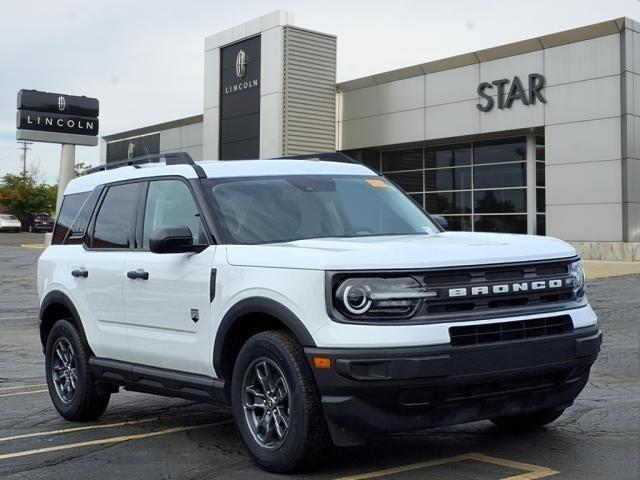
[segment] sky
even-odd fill
[[[16,94],[19,89],[34,89],[58,93],[96,97],[100,100],[100,134],[105,135],[202,113],[203,97],[203,61],[205,37],[277,9],[293,12],[297,26],[338,35],[337,81],[342,81],[625,16],[640,20],[640,0],[420,0],[201,0],[118,0],[89,2],[70,0],[0,0],[0,176],[21,171],[20,155],[15,137]],[[30,146],[27,156],[28,166],[37,168],[43,181],[55,183],[58,176],[60,145],[37,143]],[[76,161],[96,165],[99,160],[99,147],[77,146]]]

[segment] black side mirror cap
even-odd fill
[[[173,227],[163,227],[153,232],[149,239],[149,248],[151,252],[160,254],[175,253],[184,253],[191,252],[198,253],[206,249],[207,245],[199,245],[193,244],[193,236],[191,230],[185,226],[177,226]]]
[[[447,221],[443,216],[439,215],[431,215],[432,219],[441,227],[446,231],[450,228]]]

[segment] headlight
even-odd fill
[[[575,297],[578,299],[582,298],[584,296],[586,288],[586,277],[584,269],[581,261],[577,261],[570,264],[569,267],[569,272],[571,275],[573,292]]]
[[[438,297],[438,292],[428,290],[412,277],[385,278],[373,277],[366,277],[362,278],[349,278],[340,282],[335,290],[334,299],[334,304],[340,312],[350,318],[359,319],[370,317],[391,317],[406,318],[414,314],[423,299]]]

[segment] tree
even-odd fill
[[[37,181],[36,177],[30,171],[19,175],[7,174],[2,177],[0,181],[0,203],[9,208],[12,213],[22,220],[24,220],[28,214],[45,212],[50,214],[54,213],[56,203],[57,191],[57,187]]]

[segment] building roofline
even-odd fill
[[[577,42],[621,32],[625,27],[640,32],[640,24],[625,17],[615,19],[529,39],[446,58],[372,75],[338,83],[335,88],[339,92],[344,92],[404,79],[498,59]]]
[[[203,121],[203,114],[200,114],[171,121],[140,128],[114,134],[105,136],[102,136],[102,140],[108,142],[147,135],[170,129],[204,122]]]

